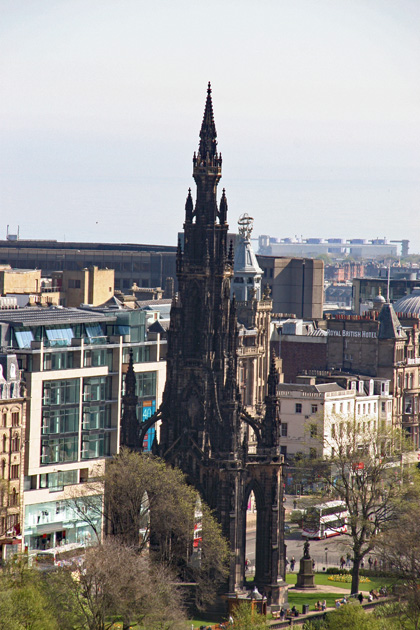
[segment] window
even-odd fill
[[[21,329],[19,330],[15,330],[15,335],[18,347],[21,349],[27,348],[31,348],[31,343],[34,339],[32,330],[28,329]]]
[[[384,413],[386,412],[386,404],[385,402],[381,402],[381,412]]]
[[[48,488],[52,491],[61,489],[65,486],[70,485],[74,485],[78,483],[78,470],[71,470],[69,471],[62,471],[54,473],[42,474],[40,476],[40,488]]]
[[[19,425],[19,412],[14,412],[10,415],[12,415],[12,426],[14,427],[18,427]]]
[[[19,452],[20,448],[20,437],[17,435],[16,435],[12,438],[11,443],[11,451],[14,452]]]
[[[54,370],[71,369],[73,366],[74,352],[57,352],[55,353],[44,353],[44,370]]]
[[[296,403],[295,406],[295,413],[297,414],[301,414],[302,412],[302,404],[300,403]]]
[[[84,405],[83,412],[83,423],[82,427],[84,431],[91,430],[107,428],[111,427],[111,407],[108,403],[108,405],[96,405],[92,406],[88,405]]]
[[[17,493],[15,488],[14,487],[12,491],[9,495],[9,505],[10,507],[14,507],[18,506],[19,502],[19,496]]]
[[[45,381],[43,388],[43,406],[55,405],[72,404],[79,403],[79,379],[69,379],[67,380]]]
[[[340,403],[340,413],[344,412],[343,411],[343,403]]]
[[[54,434],[73,433],[78,432],[79,418],[79,411],[78,407],[68,408],[63,407],[56,409],[48,409],[50,408],[43,409],[42,422],[42,434],[45,435]]]
[[[142,373],[136,373],[136,395],[140,397],[140,398],[145,397],[156,396],[156,372],[146,372]]]
[[[316,404],[312,404],[311,409],[311,413],[313,414],[317,413],[318,409],[318,405]]]
[[[98,339],[102,342],[104,338],[104,334],[102,329],[99,323],[96,323],[92,324],[86,324],[85,329],[90,342],[94,342],[97,338]]]
[[[78,436],[70,436],[67,437],[51,439],[45,438],[41,440],[41,464],[61,463],[65,462],[76,461],[78,457]]]
[[[133,352],[133,362],[136,363],[146,362],[150,361],[150,346],[135,346],[131,348]],[[129,363],[129,348],[124,348],[123,353],[123,363]]]
[[[104,349],[102,350],[86,350],[84,354],[84,367],[92,367],[107,366],[111,371],[112,367],[112,349]]]
[[[288,433],[288,424],[286,423],[281,423],[280,427],[281,431],[281,437],[287,437]]]
[[[76,279],[70,278],[68,280],[68,288],[71,289],[80,289],[81,287],[81,283],[80,279]]]
[[[109,433],[105,433],[101,432],[103,433],[98,433],[83,435],[82,440],[82,459],[89,459],[104,456],[110,455],[110,437]]]
[[[10,466],[10,478],[11,480],[15,480],[19,479],[20,467],[20,465],[19,464],[15,464]]]
[[[66,346],[71,345],[71,340],[73,339],[74,335],[72,328],[69,326],[63,326],[59,327],[50,327],[46,329],[47,343],[45,344],[52,347],[55,346]]]
[[[111,377],[101,376],[103,377],[97,377],[85,378],[83,384],[83,399],[85,402],[94,401],[103,401],[111,399]]]

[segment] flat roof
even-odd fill
[[[65,324],[72,324],[96,322],[106,322],[115,321],[116,318],[110,317],[103,314],[76,308],[61,308],[56,306],[46,307],[37,307],[24,307],[19,309],[5,310],[0,310],[0,322],[8,323],[13,325],[29,327],[33,326]]]
[[[129,252],[171,253],[175,253],[178,246],[152,245],[131,243],[103,243],[81,242],[62,242],[54,240],[35,240],[18,240],[14,241],[0,240],[0,248],[29,249],[51,249],[74,250],[114,251]]]

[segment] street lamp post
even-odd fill
[[[328,563],[328,547],[325,547],[325,563],[327,569]]]

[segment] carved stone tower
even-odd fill
[[[122,400],[121,433],[120,436],[120,447],[124,446],[132,450],[141,451],[138,437],[140,428],[137,416],[137,408],[138,398],[136,395],[136,380],[133,362],[133,350],[130,348],[128,368],[125,377],[125,391]]]
[[[244,588],[245,580],[246,511],[250,493],[254,492],[257,507],[256,558],[255,583],[261,591],[265,591],[273,604],[278,603],[283,584],[279,577],[284,575],[283,517],[278,405],[275,388],[277,376],[274,367],[270,374],[265,416],[260,422],[245,412],[241,403],[237,382],[237,322],[235,300],[230,297],[231,281],[233,274],[233,247],[227,241],[227,202],[224,189],[219,204],[217,200],[217,186],[221,176],[222,156],[218,153],[210,84],[209,83],[198,152],[193,156],[193,176],[197,186],[195,205],[189,189],[185,209],[184,244],[178,243],[177,270],[179,293],[173,298],[168,341],[167,378],[162,406],[153,417],[142,425],[141,438],[154,422],[161,419],[160,438],[156,452],[172,464],[181,468],[215,513],[230,544],[231,562],[227,589],[231,594]],[[246,424],[252,425],[258,443],[252,455],[248,451]]]

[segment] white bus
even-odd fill
[[[78,543],[71,543],[50,549],[37,551],[35,555],[35,566],[41,570],[50,570],[57,567],[70,566],[81,563],[85,551],[85,547]]]
[[[337,500],[315,505],[306,509],[304,515],[303,519],[302,536],[306,538],[320,539],[348,532],[347,531],[347,524],[349,513],[344,502]]]

